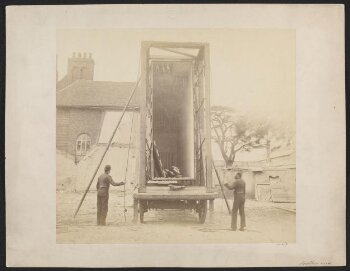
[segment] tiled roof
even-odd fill
[[[131,93],[135,86],[136,82],[117,82],[101,81],[83,80],[79,80],[56,92],[56,106],[81,107],[116,107],[120,108],[125,106]],[[137,89],[130,103],[129,107],[139,107],[140,101],[140,89]]]

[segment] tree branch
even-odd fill
[[[224,147],[224,140],[221,140],[219,134],[216,129],[215,127],[214,130],[214,131],[217,137],[217,142],[218,144],[223,157],[225,160],[226,162],[228,158],[225,152]]]

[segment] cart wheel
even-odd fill
[[[143,223],[144,223],[144,217],[145,209],[144,204],[141,200],[140,202],[139,210],[140,216],[140,222]]]
[[[204,223],[206,219],[207,209],[207,200],[203,200],[201,201],[200,202],[200,206],[198,211],[199,217],[199,223],[203,224]]]

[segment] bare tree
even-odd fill
[[[274,122],[268,119],[261,119],[259,120],[255,120],[253,125],[255,134],[258,139],[259,146],[266,148],[266,162],[270,164],[270,156],[272,152],[283,147],[292,147],[295,143],[295,133],[292,127],[286,125],[282,123]]]
[[[247,118],[238,114],[235,110],[229,107],[221,106],[213,106],[211,109],[211,119],[213,134],[213,139],[218,145],[221,152],[222,156],[225,161],[226,167],[231,167],[235,159],[237,152],[244,150],[249,151],[253,148],[260,147],[259,138],[252,127]]]
[[[211,120],[214,140],[218,145],[223,158],[225,161],[226,167],[231,167],[235,160],[236,154],[240,151],[250,151],[254,148],[266,148],[266,160],[268,164],[270,161],[270,154],[275,150],[285,146],[293,144],[294,136],[293,131],[284,125],[273,122],[267,118],[261,118],[244,116],[239,114],[231,107],[219,106],[213,106],[211,109]]]

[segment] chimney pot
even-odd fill
[[[89,57],[91,60],[92,56],[92,53],[89,53]]]
[[[87,55],[84,51],[83,56],[85,59]]]
[[[80,59],[81,57],[81,53],[79,51],[78,56]]]

